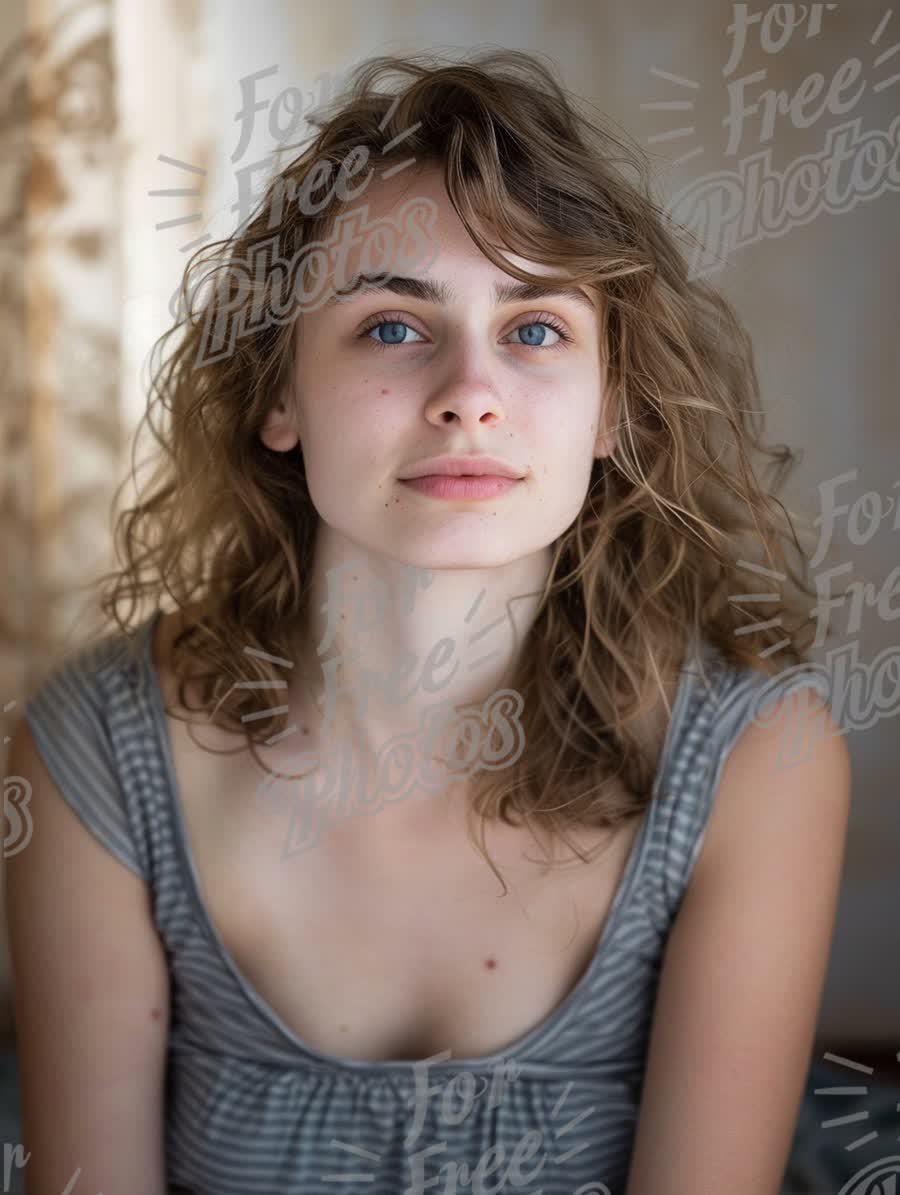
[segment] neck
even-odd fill
[[[316,548],[306,633],[298,636],[296,688],[303,685],[305,699],[293,692],[313,721],[313,732],[318,742],[352,743],[363,764],[374,765],[387,745],[400,738],[415,760],[444,759],[480,725],[483,736],[490,733],[492,704],[502,704],[509,715],[514,698],[500,696],[519,664],[527,634],[533,624],[551,560],[549,549],[505,565],[482,569],[424,568],[365,552],[335,538],[319,537]],[[438,717],[445,730],[428,736]],[[467,706],[465,724],[456,712]]]

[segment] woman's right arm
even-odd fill
[[[164,1098],[169,1006],[169,978],[164,948],[153,922],[148,885],[100,844],[63,798],[45,766],[24,721],[16,730],[7,771],[29,781],[32,830],[27,847],[4,860],[6,905],[12,979],[26,1195],[61,1195],[79,1168],[76,1195],[165,1195]]]

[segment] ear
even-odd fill
[[[613,392],[609,385],[609,368],[605,353],[601,352],[601,406],[599,428],[595,439],[594,450],[595,459],[610,456],[617,446],[618,438],[616,432],[607,430],[608,425],[611,421],[614,413]]]
[[[299,443],[299,430],[293,404],[287,394],[283,392],[268,413],[259,433],[261,440],[266,447],[277,452],[289,452]]]
[[[608,434],[598,434],[595,443],[594,456],[599,459],[611,455],[617,444],[617,438],[613,432]]]
[[[612,420],[611,404],[606,401],[605,393],[600,427],[595,438],[594,449],[594,457],[600,458],[609,456],[617,446],[618,438],[616,432],[607,430],[607,426]]]

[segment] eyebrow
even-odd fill
[[[379,275],[359,275],[350,288],[336,293],[324,303],[325,308],[350,302],[363,294],[387,292],[440,305],[448,305],[457,297],[455,290],[446,283],[429,279],[397,276],[382,280]],[[574,300],[596,314],[595,305],[588,295],[575,287],[521,282],[495,283],[492,289],[495,304],[530,301],[564,297]]]

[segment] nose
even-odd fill
[[[505,420],[505,412],[497,388],[487,377],[484,363],[476,363],[471,357],[457,361],[452,378],[444,382],[429,398],[426,404],[425,415],[430,422],[443,425],[457,421],[465,428],[474,428],[480,425],[497,425]]]
[[[428,414],[429,420],[442,424],[452,423],[456,419],[464,428],[475,427],[480,424],[495,425],[500,423],[504,420],[498,403],[483,396],[462,397],[451,400],[438,402],[433,415]]]

